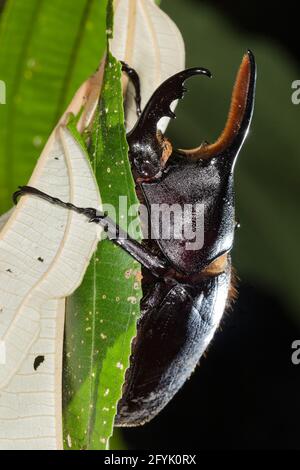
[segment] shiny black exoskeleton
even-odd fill
[[[23,187],[16,195],[30,193],[84,214],[91,220],[104,226],[110,238],[141,263],[143,276],[142,285],[144,295],[141,304],[141,316],[138,322],[137,335],[133,342],[130,362],[115,422],[116,426],[136,426],[151,420],[170,400],[191,374],[212,338],[222,316],[232,288],[232,272],[230,256],[236,226],[234,208],[233,171],[236,159],[248,132],[253,112],[256,76],[256,68],[253,54],[249,51],[244,57],[235,84],[230,112],[226,126],[219,139],[213,144],[204,143],[194,150],[173,150],[172,145],[157,128],[158,121],[163,117],[175,117],[169,106],[173,101],[183,97],[185,80],[193,75],[211,75],[206,69],[196,68],[185,70],[166,80],[155,92],[138,118],[136,125],[128,134],[129,156],[140,202],[147,205],[150,214],[154,204],[201,205],[204,209],[202,229],[204,236],[200,247],[191,250],[189,239],[174,237],[171,229],[169,238],[161,238],[161,219],[149,227],[153,236],[140,244],[129,237],[119,228],[115,237],[116,226],[113,221],[91,209],[78,208],[53,198],[33,188]],[[186,218],[182,218],[182,230],[186,225],[195,226],[197,214],[192,209]],[[138,78],[133,70],[123,65],[124,69],[133,77],[137,91],[136,104],[140,103]],[[170,226],[176,223],[170,217]]]

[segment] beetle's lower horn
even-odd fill
[[[251,122],[254,106],[255,89],[256,79],[256,66],[254,56],[252,52],[248,51],[243,58],[241,65],[238,72],[232,95],[231,104],[225,128],[215,143],[211,144],[202,144],[198,147],[190,150],[180,150],[180,153],[193,160],[206,159],[222,154],[226,151],[236,157],[247,135]]]

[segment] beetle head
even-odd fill
[[[129,155],[137,178],[147,179],[159,176],[172,152],[172,147],[170,143],[157,128],[158,123],[162,117],[176,118],[170,107],[172,102],[183,97],[185,91],[184,84],[185,80],[194,75],[203,75],[210,76],[210,72],[202,68],[191,68],[178,73],[166,80],[154,93],[148,102],[136,124],[132,130],[127,134],[127,138],[130,149]]]
[[[155,177],[160,176],[163,165],[163,153],[164,151],[161,142],[159,133],[158,132],[155,138],[148,134],[145,134],[141,140],[136,140],[131,143],[129,140],[130,148],[130,154],[133,165],[134,170],[138,178],[146,179]]]

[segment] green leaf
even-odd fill
[[[67,104],[80,84],[96,70],[105,47],[105,24],[106,0],[51,0],[51,2],[40,0],[7,0],[0,22],[0,79],[5,81],[7,90],[6,105],[0,105],[0,214],[11,206],[11,195],[19,184],[26,184],[44,144]]]
[[[81,286],[67,302],[65,338],[64,385],[64,444],[66,449],[104,449],[108,447],[109,439],[112,434],[117,403],[120,398],[126,370],[128,366],[132,339],[136,333],[136,323],[139,313],[139,302],[142,294],[140,285],[141,271],[140,265],[127,254],[109,240],[103,240],[91,262]],[[109,52],[107,59],[101,97],[92,135],[93,144],[90,153],[93,167],[101,193],[102,202],[116,208],[116,220],[126,230],[127,207],[119,207],[119,195],[126,196],[129,208],[134,204],[138,207],[134,184],[128,159],[128,149],[124,124],[123,98],[121,83],[121,66]],[[107,30],[112,28],[108,23]]]

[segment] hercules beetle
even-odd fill
[[[128,236],[118,227],[116,236],[116,224],[104,214],[100,214],[94,209],[77,207],[59,200],[28,186],[21,187],[14,197],[30,193],[84,214],[93,222],[101,224],[108,233],[109,237],[141,263],[143,296],[141,303],[141,316],[138,322],[137,335],[133,342],[130,362],[115,422],[116,426],[137,426],[151,420],[170,400],[192,373],[211,340],[223,314],[224,310],[234,291],[230,253],[233,243],[235,228],[233,174],[236,159],[248,132],[253,112],[256,78],[256,67],[253,54],[248,50],[241,64],[233,91],[232,102],[226,126],[219,139],[213,144],[204,143],[199,147],[192,150],[173,150],[171,144],[157,128],[158,121],[163,117],[175,117],[170,108],[172,101],[183,97],[185,80],[194,75],[210,75],[208,70],[201,68],[191,68],[176,74],[165,81],[153,94],[143,111],[139,112],[139,81],[136,72],[123,64],[123,68],[133,80],[135,86],[138,119],[133,129],[127,134],[130,161],[139,199],[147,204],[149,210],[154,203],[180,203],[201,202],[205,206],[204,223],[204,243],[201,249],[194,251],[186,251],[185,241],[171,240],[144,240],[142,245]]]

